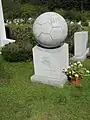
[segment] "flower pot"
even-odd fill
[[[80,77],[74,77],[76,78],[72,78],[72,84],[79,85],[80,83]]]

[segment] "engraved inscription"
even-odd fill
[[[41,57],[41,62],[48,67],[51,68],[51,63],[48,57],[43,57],[42,59]]]
[[[58,18],[54,17],[53,17],[48,21],[50,25],[51,24],[52,26],[56,25],[54,26],[58,26],[59,22]]]

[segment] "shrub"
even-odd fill
[[[87,21],[87,17],[83,15],[82,14],[81,20],[82,22],[86,22]]]
[[[22,5],[18,2],[15,2],[11,0],[6,1],[6,0],[1,1],[3,2],[4,11],[4,15],[5,19],[8,19],[12,20],[21,16],[21,12],[22,12],[20,8],[21,8]]]
[[[82,22],[83,27],[84,26],[88,26],[90,24],[86,21],[84,22]]]
[[[63,16],[64,16],[65,12],[63,9],[55,9],[55,12]]]
[[[90,11],[84,11],[83,16],[85,16],[89,21],[90,17]]]
[[[21,13],[22,11],[21,16],[22,18],[26,19],[30,17],[35,18],[41,14],[42,13],[48,11],[48,8],[44,5],[37,5],[27,4],[23,4],[21,7]]]
[[[63,16],[67,19],[69,19],[69,20],[78,22],[81,21],[85,22],[87,19],[87,17],[79,11],[73,10],[68,10],[70,11],[65,11]]]
[[[71,21],[76,19],[76,17],[73,11],[74,10],[69,10],[71,11],[65,11],[64,16],[65,18],[71,20]]]
[[[2,54],[5,60],[12,62],[19,61],[33,60],[32,59],[32,45],[28,42],[20,42],[16,43],[12,43],[5,45],[2,49]]]
[[[34,36],[32,32],[32,28],[31,27],[21,28],[19,27],[15,29],[13,28],[11,28],[11,31],[12,39],[15,39],[17,43],[18,42],[24,41],[27,42],[29,41],[34,47],[36,45],[36,41]]]
[[[11,35],[11,32],[9,26],[5,26],[6,36],[6,37],[10,39],[11,37],[12,39]]]

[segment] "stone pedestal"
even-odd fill
[[[66,83],[67,79],[66,75],[62,72],[63,70],[64,69],[68,67],[69,65],[69,59],[68,48],[68,44],[65,43],[64,45],[58,48],[54,49],[46,49],[36,46],[33,48],[33,56],[34,68],[35,74],[31,77],[31,81],[33,82],[37,82],[46,84],[56,86],[60,87],[58,86],[64,87],[62,86]]]
[[[87,55],[89,51],[89,48],[87,48],[88,40],[88,31],[84,31],[80,32],[76,32],[74,35],[74,57],[71,59],[77,61],[79,60],[81,61],[85,60]]]

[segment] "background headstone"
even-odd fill
[[[76,32],[74,35],[74,55],[73,60],[85,60],[86,58],[87,53],[89,52],[89,48],[87,48],[88,42],[88,32],[87,31],[84,31],[80,32]]]
[[[4,45],[9,43],[10,42],[15,42],[15,40],[13,40],[6,38],[6,34],[4,21],[3,12],[1,0],[0,1],[0,46],[3,47]]]
[[[5,30],[4,21],[3,13],[1,0],[0,1],[0,46],[2,44],[2,40],[5,39],[6,39],[6,34]]]

